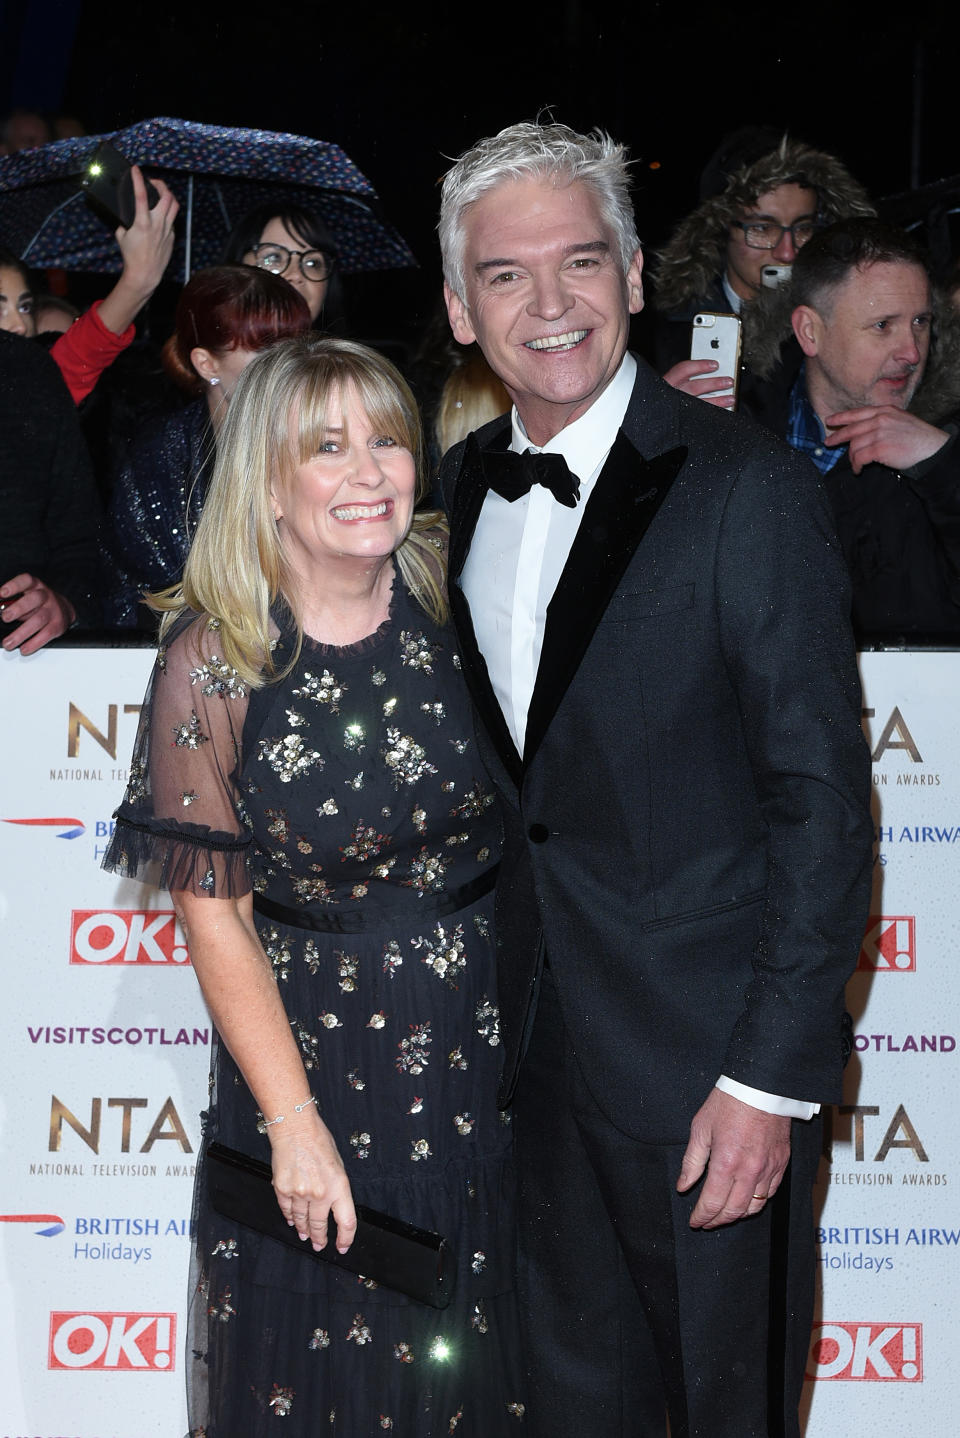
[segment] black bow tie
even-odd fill
[[[539,484],[550,490],[558,502],[568,507],[575,507],[579,496],[579,481],[570,471],[562,455],[541,453],[528,449],[521,454],[508,451],[483,451],[481,455],[484,478],[489,488],[511,503],[523,495],[528,493],[534,484]]]

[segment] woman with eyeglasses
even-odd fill
[[[337,249],[331,233],[319,215],[298,205],[279,206],[266,204],[248,212],[235,226],[225,246],[221,261],[254,266],[281,277],[294,287],[306,302],[314,328],[342,329],[343,310],[342,289],[337,268]]]

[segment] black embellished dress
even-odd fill
[[[206,1202],[202,1154],[195,1197],[195,1257],[187,1354],[190,1432],[208,1438],[256,1438],[260,1434],[485,1438],[521,1433],[523,1414],[511,1280],[513,1238],[509,1129],[494,1105],[500,1057],[492,943],[492,885],[500,841],[497,814],[477,753],[451,630],[435,627],[397,579],[391,616],[372,637],[345,649],[306,642],[296,667],[284,682],[250,692],[218,656],[217,627],[201,617],[183,625],[160,652],[143,712],[130,781],[105,866],[177,889],[231,898],[253,890],[257,926],[324,1120],[338,1144],[357,1200],[447,1236],[457,1251],[458,1277],[452,1305],[441,1312],[318,1262],[219,1217]],[[261,1114],[222,1041],[215,1046],[205,1135],[269,1162],[269,1139],[257,1129]],[[292,634],[278,615],[277,662],[291,653]]]

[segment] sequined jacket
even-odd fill
[[[686,1142],[690,1120],[721,1073],[764,1091],[825,1103],[839,1099],[843,988],[856,960],[869,902],[872,839],[869,757],[860,727],[860,693],[849,623],[849,586],[823,493],[812,468],[743,418],[722,413],[665,386],[641,360],[630,407],[593,493],[550,607],[522,757],[517,753],[487,676],[459,579],[485,492],[477,447],[509,445],[509,416],[493,422],[447,455],[440,472],[451,521],[450,583],[465,672],[480,718],[484,759],[505,803],[505,846],[498,900],[499,985],[505,1060],[502,1101],[509,1102],[533,1011],[543,953],[547,953],[574,1048],[597,1101],[624,1131],[649,1142]]]
[[[133,445],[115,481],[108,514],[107,553],[115,578],[107,605],[108,623],[119,627],[136,627],[141,592],[166,588],[180,578],[192,534],[200,514],[215,451],[207,404],[202,398],[150,425]]]

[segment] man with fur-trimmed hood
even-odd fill
[[[739,315],[751,307],[763,290],[762,273],[765,266],[776,266],[780,283],[787,278],[797,251],[816,230],[842,218],[875,214],[866,192],[837,158],[770,129],[747,129],[731,135],[710,160],[701,178],[702,203],[680,224],[659,257],[653,305],[656,313],[656,365],[662,374],[689,357],[693,316],[700,310]],[[683,376],[667,376],[689,393],[705,393],[711,382]],[[744,328],[744,367],[751,372],[751,327]]]

